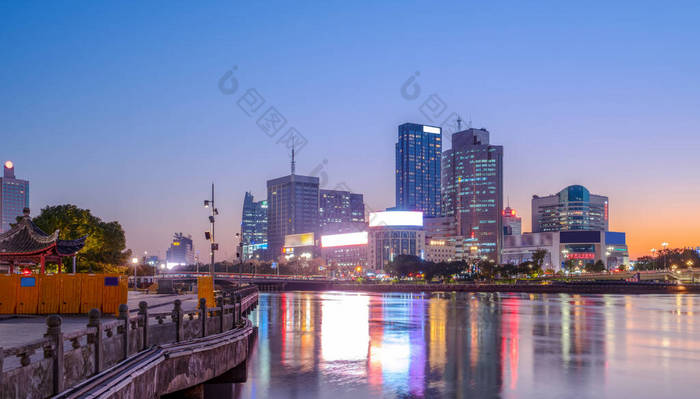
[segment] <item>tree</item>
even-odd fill
[[[65,240],[73,240],[88,235],[84,248],[77,255],[79,260],[78,265],[79,271],[90,271],[120,272],[124,270],[122,266],[126,264],[132,252],[126,249],[126,240],[124,230],[117,221],[103,222],[100,218],[93,216],[89,210],[79,208],[75,205],[67,204],[66,205],[50,206],[43,208],[38,216],[33,218],[33,222],[48,234],[60,229],[59,238]]]
[[[534,268],[536,268],[536,271],[541,272],[543,267],[544,261],[548,253],[549,252],[545,249],[542,248],[535,250],[532,255],[532,260],[534,264]]]
[[[585,266],[585,270],[588,272],[601,272],[605,270],[606,270],[605,266],[602,260],[598,260],[594,263],[587,263]]]
[[[387,265],[386,270],[391,274],[397,276],[404,277],[411,273],[416,273],[422,270],[423,266],[423,262],[419,257],[411,255],[399,255],[391,262]]]

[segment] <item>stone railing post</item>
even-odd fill
[[[3,373],[2,373],[4,362],[4,351],[2,347],[0,347],[0,387],[2,387],[3,379]]]
[[[101,321],[100,322],[101,315],[100,310],[94,308],[89,311],[88,316],[89,320],[87,326],[89,327],[96,328],[96,333],[88,335],[88,344],[94,344],[94,373],[96,374],[102,371],[103,367],[103,335]]]
[[[240,322],[242,318],[242,298],[240,294],[236,294],[236,324],[237,326]]]
[[[174,302],[174,307],[172,313],[172,318],[175,324],[176,328],[176,342],[180,342],[184,339],[183,334],[183,313],[181,305],[181,300],[177,298]]]
[[[51,352],[53,359],[53,394],[56,395],[64,390],[64,361],[63,338],[63,334],[61,330],[62,318],[57,315],[52,315],[46,318],[47,330],[45,337],[51,338],[53,349]]]
[[[220,321],[220,331],[218,332],[223,333],[224,331],[224,303],[223,298],[219,296],[219,297],[216,298],[217,305],[220,309],[219,313]]]
[[[143,323],[142,328],[143,328],[142,332],[142,339],[143,343],[141,349],[143,350],[149,346],[148,337],[148,303],[145,301],[139,301],[139,314],[141,319],[139,324]]]
[[[118,332],[120,329],[123,336],[122,342],[123,348],[123,359],[127,359],[129,352],[129,317],[128,306],[125,304],[120,304],[118,310],[118,319],[123,321],[124,324],[118,328]]]
[[[202,337],[206,337],[207,335],[207,311],[206,300],[205,298],[201,298],[199,303],[200,313],[200,318],[202,325]]]

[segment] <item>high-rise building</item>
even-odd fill
[[[320,190],[319,197],[319,221],[322,234],[334,234],[360,231],[364,230],[365,221],[363,195],[352,193],[347,191],[329,190]]]
[[[442,170],[443,204],[443,215],[456,217],[457,235],[469,241],[468,245],[472,256],[484,257],[499,262],[502,247],[503,227],[502,215],[503,203],[503,146],[489,144],[489,132],[485,129],[469,129],[452,134],[452,148],[443,153]]]
[[[589,190],[580,185],[572,185],[565,188],[557,194],[541,197],[534,195],[532,199],[532,232],[566,231],[579,230],[587,231],[592,230],[608,231],[609,209],[608,197],[599,195],[590,194]]]
[[[515,210],[507,206],[503,212],[503,223],[504,235],[518,235],[522,234],[522,221],[520,216],[518,216]]]
[[[24,208],[29,208],[29,181],[25,180],[15,179],[14,166],[11,161],[6,161],[4,165],[4,171],[3,176],[0,180],[0,233],[10,230],[10,224],[17,223],[17,217],[22,216]]]
[[[254,197],[250,192],[246,192],[244,199],[241,223],[241,252],[242,260],[246,261],[256,256],[265,258],[265,252],[268,246],[267,237],[267,200],[258,201],[254,201]]]
[[[183,233],[175,233],[171,244],[166,253],[166,264],[169,269],[175,266],[191,265],[195,263],[193,245],[192,239],[190,235],[185,236]]]
[[[398,126],[398,141],[396,145],[396,210],[413,210],[422,211],[426,217],[441,216],[441,159],[442,153],[441,128],[413,123],[406,123]]]
[[[281,255],[285,242],[285,236],[296,234],[313,233],[317,238],[319,229],[319,177],[297,175],[293,174],[267,181],[267,221],[268,252],[272,259],[276,259]]]

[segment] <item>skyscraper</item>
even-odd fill
[[[260,255],[265,259],[265,251],[268,247],[267,236],[267,200],[254,202],[254,197],[250,192],[246,192],[244,199],[241,223],[241,240],[242,260],[245,261],[250,259],[256,255]]]
[[[398,126],[398,141],[395,146],[396,150],[396,209],[403,210],[417,210],[422,211],[426,217],[441,216],[441,161],[442,153],[441,128],[413,123],[406,123]]]
[[[10,230],[10,224],[16,223],[16,218],[23,215],[23,208],[29,208],[29,181],[25,180],[15,179],[14,166],[11,161],[6,161],[4,165],[4,171],[3,176],[0,180],[0,233]]]
[[[293,174],[267,181],[267,210],[268,220],[267,231],[269,255],[274,259],[281,255],[286,235],[308,233],[313,232],[317,237],[319,228],[319,177],[314,177],[297,175]]]
[[[190,235],[185,236],[183,233],[175,233],[170,246],[166,252],[166,259],[167,267],[170,268],[177,266],[191,265],[195,263],[192,239]]]
[[[504,235],[522,235],[522,222],[521,217],[517,215],[516,211],[508,206],[503,212],[503,223]]]
[[[608,231],[609,203],[607,196],[590,194],[589,190],[580,185],[572,185],[563,189],[557,194],[541,197],[534,195],[532,199],[532,232],[584,230],[597,230]]]
[[[442,166],[443,207],[445,216],[454,216],[457,224],[457,234],[471,241],[472,255],[488,258],[496,262],[500,260],[503,232],[502,216],[503,202],[503,147],[489,144],[489,132],[485,129],[469,129],[452,134],[452,148],[444,152]]]
[[[359,231],[363,230],[365,218],[364,217],[364,208],[363,195],[352,193],[348,191],[328,190],[320,190],[319,201],[319,220],[321,233],[326,234],[333,234]]]

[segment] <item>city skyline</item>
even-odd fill
[[[319,176],[322,189],[334,189],[341,183],[364,196],[367,207],[378,211],[394,205],[394,147],[397,125],[409,121],[433,126],[454,112],[491,132],[493,141],[505,147],[504,193],[523,220],[523,231],[530,231],[530,201],[533,194],[550,195],[569,185],[580,185],[611,198],[610,230],[627,232],[631,256],[648,255],[664,241],[675,247],[698,245],[700,219],[692,211],[700,192],[693,156],[700,145],[697,131],[698,81],[694,78],[700,59],[696,52],[686,51],[699,38],[690,13],[617,4],[607,6],[603,15],[581,5],[550,9],[545,5],[515,6],[511,9],[455,5],[451,16],[426,14],[425,21],[443,27],[437,31],[406,32],[399,29],[398,20],[431,9],[427,5],[377,6],[373,10],[345,8],[338,15],[316,20],[315,10],[293,10],[264,19],[261,6],[220,7],[220,13],[194,12],[173,6],[168,17],[185,25],[207,14],[213,21],[184,33],[149,26],[146,14],[156,7],[144,4],[143,14],[130,15],[127,7],[96,5],[78,11],[52,6],[41,8],[2,6],[6,20],[0,45],[7,57],[0,103],[2,107],[3,161],[12,160],[32,186],[31,205],[33,215],[46,206],[73,202],[105,220],[119,220],[135,253],[166,251],[173,230],[193,235],[195,251],[207,248],[202,233],[208,229],[207,212],[200,207],[212,180],[217,184],[219,259],[233,260],[244,192],[249,189],[257,198],[265,197],[265,181],[286,174],[289,153],[280,133],[272,139],[236,104],[241,94],[253,87],[271,104],[309,141],[298,153],[298,174]],[[448,107],[438,120],[431,121],[422,106],[433,93]],[[360,28],[387,24],[378,37],[372,39],[358,29],[341,28],[340,20],[347,17],[357,20]],[[230,70],[240,85],[234,95],[223,94],[217,83]],[[129,14],[129,25],[91,38],[96,26],[107,26]],[[490,27],[495,20],[527,24],[527,31]],[[410,79],[422,89],[416,99],[401,90]],[[319,55],[319,50],[343,47],[346,52],[335,57]],[[645,32],[652,18],[665,27],[651,36]],[[269,24],[276,24],[291,37],[272,35]],[[408,51],[423,54],[414,64],[403,59]],[[567,30],[565,37],[557,37],[562,29],[579,23],[587,27]],[[253,15],[238,26],[229,22],[241,15]],[[363,53],[363,65],[343,66]],[[465,19],[472,21],[458,30],[450,27]],[[77,151],[78,156],[66,158],[66,151]],[[623,27],[628,34],[615,36]]]

